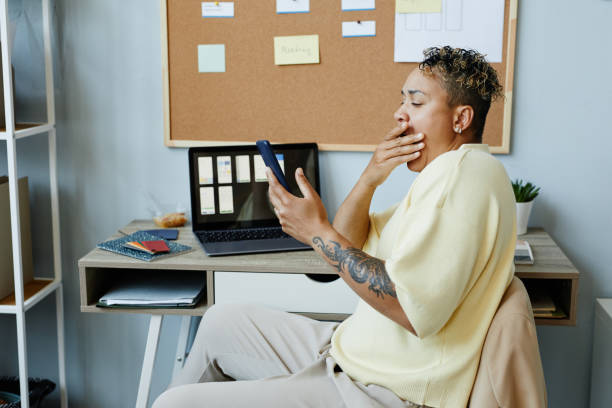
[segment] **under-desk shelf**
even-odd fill
[[[209,300],[211,297],[209,289],[212,285],[212,274],[202,270],[191,270],[167,268],[163,270],[151,268],[147,268],[147,262],[139,261],[144,263],[141,268],[99,267],[80,267],[81,289],[81,311],[95,313],[122,313],[186,315],[201,316],[211,304]],[[145,287],[148,274],[168,273],[180,280],[182,276],[189,274],[200,274],[206,281],[205,293],[195,307],[170,307],[156,308],[134,307],[97,307],[98,300],[112,287],[117,284],[129,280],[133,281],[141,279]],[[108,252],[109,257],[116,255]],[[85,288],[82,282],[86,282]]]
[[[530,295],[536,292],[546,292],[553,301],[558,310],[564,313],[565,317],[561,318],[535,317],[536,324],[543,325],[559,325],[576,326],[576,312],[579,272],[547,233],[543,229],[535,228],[529,230],[527,234],[518,237],[528,241],[533,251],[534,265],[516,265],[516,276],[521,279]]]

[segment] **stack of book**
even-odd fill
[[[548,291],[544,290],[544,288],[539,288],[536,290],[531,290],[529,294],[532,306],[533,312],[535,318],[566,318],[567,316],[564,312],[557,307]]]

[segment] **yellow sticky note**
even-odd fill
[[[442,7],[442,0],[396,0],[396,13],[441,13]]]
[[[307,35],[305,36],[284,36],[274,37],[274,56],[276,65],[309,64],[316,64],[320,62],[319,57],[319,35]]]

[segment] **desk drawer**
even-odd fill
[[[231,303],[253,302],[265,305],[273,308],[291,312],[318,313],[339,313],[350,314],[354,312],[359,298],[347,285],[341,278],[327,283],[314,281],[303,274],[233,272],[214,272],[214,298],[216,304]]]

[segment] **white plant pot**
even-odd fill
[[[516,203],[517,217],[517,235],[521,235],[526,233],[527,231],[528,222],[532,207],[534,201],[533,200],[529,202],[522,202]]]

